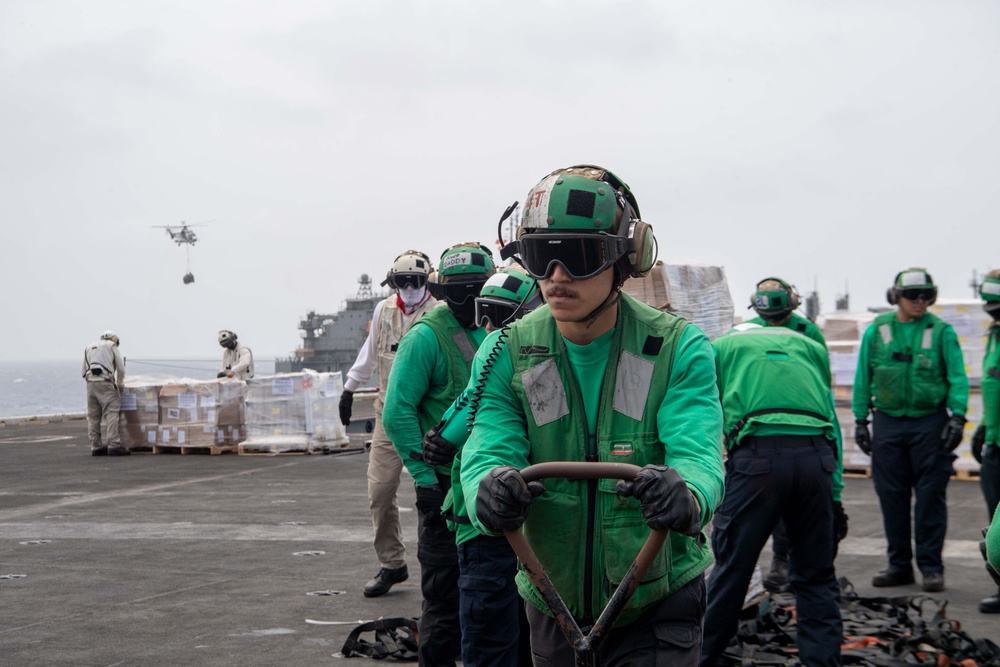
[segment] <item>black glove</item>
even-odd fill
[[[425,522],[432,522],[443,519],[441,512],[445,499],[445,493],[441,486],[437,484],[425,486],[416,486],[416,507],[418,511],[424,518]]]
[[[834,501],[834,533],[837,544],[844,539],[848,533],[848,516],[844,510],[842,502]]]
[[[223,371],[221,371],[217,374],[217,378],[223,378],[227,377],[227,372]]]
[[[870,457],[872,454],[872,441],[870,432],[868,428],[868,420],[859,419],[855,421],[855,441],[861,451]]]
[[[959,445],[963,438],[966,420],[964,416],[957,414],[953,414],[945,426],[941,434],[941,438],[944,446],[949,452],[955,450]]]
[[[439,434],[438,429],[441,425],[432,428],[423,436],[422,447],[423,460],[428,463],[435,466],[450,466],[456,456],[457,450],[453,444]]]
[[[496,467],[481,480],[476,498],[476,515],[480,522],[496,536],[506,531],[518,529],[523,523],[533,498],[533,490],[537,496],[538,485],[530,489],[518,469],[510,466]]]
[[[978,463],[982,464],[982,455],[985,442],[985,426],[981,423],[975,431],[971,441],[971,449],[973,456]]]
[[[693,537],[700,533],[700,514],[697,501],[678,472],[668,465],[646,465],[630,482],[621,479],[616,486],[617,493],[623,496],[635,496],[641,503],[641,508],[647,524],[651,529],[662,530],[669,530]]]
[[[339,402],[339,413],[340,419],[343,425],[346,426],[350,424],[352,414],[353,396],[354,392],[344,389]]]

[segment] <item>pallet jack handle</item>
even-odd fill
[[[505,535],[532,582],[540,593],[575,653],[577,667],[593,667],[596,663],[596,651],[600,642],[613,625],[661,549],[667,536],[667,531],[652,530],[634,561],[588,634],[584,635],[520,530],[507,530]],[[548,478],[562,478],[576,480],[609,478],[631,481],[642,468],[631,464],[590,462],[548,462],[529,466],[519,472],[527,483]]]

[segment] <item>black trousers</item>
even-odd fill
[[[953,470],[954,455],[943,446],[941,434],[949,415],[944,411],[920,418],[892,417],[876,411],[873,415],[872,473],[874,486],[879,498],[888,545],[888,567],[893,570],[911,572],[914,549],[911,545],[912,534],[917,566],[922,573],[944,573],[942,553],[947,527],[946,487]],[[911,501],[913,510],[911,523]]]
[[[796,639],[802,663],[811,667],[839,667],[842,624],[838,601],[839,591],[833,564],[834,547],[832,477],[836,461],[830,442],[819,436],[747,437],[730,454],[726,463],[726,487],[724,501],[713,517],[711,538],[716,564],[708,580],[708,605],[701,659],[702,667],[715,665],[736,633],[740,611],[760,552],[779,520],[784,522],[789,543],[790,584],[796,598],[798,632]]]
[[[454,667],[461,648],[461,634],[459,614],[459,565],[454,533],[449,530],[443,516],[438,512],[418,512],[418,560],[421,566],[422,613],[418,622],[419,640],[419,666],[424,667]]]
[[[628,625],[613,629],[605,636],[597,651],[597,664],[609,667],[695,667],[698,660],[703,616],[706,610],[704,576],[700,575],[671,595],[649,606],[643,615]],[[555,620],[539,610],[530,603],[524,602],[530,628],[532,659],[535,667],[570,667],[575,664],[574,653]]]

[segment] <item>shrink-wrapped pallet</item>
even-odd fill
[[[328,444],[337,446],[348,441],[344,428],[339,419],[339,400],[343,390],[341,372],[325,373],[306,370],[301,372],[257,377],[247,381],[246,412],[246,440],[241,447],[241,453],[261,453],[306,452],[322,449]]]
[[[697,326],[712,340],[725,333],[733,327],[733,304],[723,267],[696,263],[676,264],[658,261],[644,278],[631,278],[624,283],[623,290],[634,298],[654,307],[683,317]]]

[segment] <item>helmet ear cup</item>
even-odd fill
[[[898,296],[897,291],[895,287],[889,287],[886,292],[886,299],[889,304],[894,306],[898,304]]]
[[[630,223],[629,235],[630,249],[626,255],[628,275],[633,278],[640,278],[648,274],[656,260],[655,245],[655,238],[652,226],[640,220],[636,219]]]

